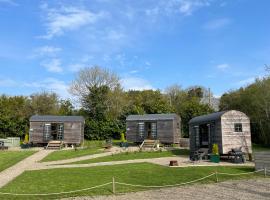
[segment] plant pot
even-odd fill
[[[214,163],[219,163],[220,161],[220,155],[210,155],[210,161]]]
[[[30,148],[30,146],[27,142],[26,145],[24,142],[22,145],[21,143],[21,148],[24,149]]]

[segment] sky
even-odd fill
[[[36,92],[45,91],[57,92],[61,98],[71,98],[68,89],[70,84],[80,69],[97,65],[111,70],[118,74],[125,90],[134,89],[159,89],[163,91],[170,85],[177,84],[184,88],[195,85],[201,85],[207,88],[210,87],[215,96],[220,96],[225,92],[250,84],[257,78],[263,77],[265,73],[265,64],[270,64],[270,0],[264,0],[103,0],[48,0],[44,1],[32,0],[0,0],[0,94],[15,95],[29,95]]]

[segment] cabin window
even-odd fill
[[[59,140],[63,140],[64,134],[64,125],[62,124],[58,124],[57,130],[58,128],[57,133],[57,139]]]
[[[138,123],[138,127],[139,137],[142,138],[144,137],[144,131],[145,129],[144,124],[145,123],[142,122]]]
[[[235,123],[234,126],[234,131],[237,132],[242,132],[242,123]]]
[[[155,123],[151,123],[151,135],[153,139],[156,139],[157,137],[157,124]]]
[[[49,141],[51,138],[51,124],[45,124],[44,126],[43,133],[43,137],[45,141]]]

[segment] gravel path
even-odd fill
[[[151,190],[139,192],[123,194],[106,196],[88,197],[82,197],[68,198],[69,200],[73,199],[74,200],[129,200],[145,199],[150,200],[162,200],[166,199],[173,200],[203,200],[211,200],[215,199],[230,200],[270,200],[270,178],[265,179],[254,179],[250,180],[230,181],[220,183],[216,184],[196,185],[181,187],[165,188],[163,189]]]
[[[41,150],[37,152],[14,165],[9,168],[5,169],[4,171],[0,172],[0,188],[2,187],[24,172],[25,170],[29,170],[29,168],[33,168],[35,166],[35,162],[36,163],[45,157],[50,153],[53,151],[51,150]]]

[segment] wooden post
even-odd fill
[[[264,170],[264,176],[266,179],[267,173],[267,169],[265,165]]]
[[[112,181],[112,186],[113,194],[115,194],[115,178],[113,176]]]
[[[216,183],[218,183],[218,174],[216,169],[215,175],[216,179]]]

